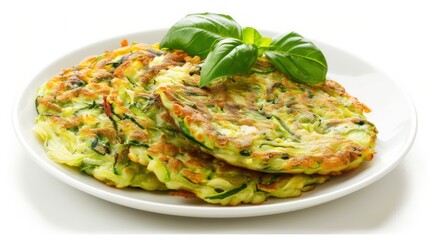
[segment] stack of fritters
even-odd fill
[[[315,85],[293,83],[261,57],[250,74],[230,77],[204,88],[198,88],[199,75],[203,62],[197,57],[191,57],[182,51],[161,50],[155,45],[134,44],[97,56],[89,57],[77,65],[56,75],[38,89],[36,100],[38,115],[34,130],[43,141],[48,157],[57,162],[75,167],[101,181],[119,188],[130,186],[151,190],[166,190],[172,194],[187,197],[197,197],[212,204],[233,205],[244,203],[259,204],[271,196],[284,198],[297,196],[326,181],[329,177],[358,167],[362,161],[373,159],[377,130],[362,114],[370,110],[356,99],[348,95],[338,83],[328,80],[324,83]]]

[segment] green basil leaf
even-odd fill
[[[272,39],[267,37],[263,37],[257,30],[251,27],[244,27],[242,31],[242,39],[243,43],[248,44],[253,44],[257,46],[258,48],[258,55],[261,56],[270,45]]]
[[[257,46],[258,47],[269,47],[272,40],[272,39],[267,37],[263,37],[257,30],[251,27],[244,27],[242,31],[242,39],[243,43],[248,44],[253,44]]]
[[[202,67],[199,85],[202,88],[217,78],[225,76],[229,76],[235,74],[247,73],[255,62],[258,56],[258,48],[252,44],[245,44],[240,40],[232,38],[224,38],[216,43],[211,50]]]
[[[214,42],[224,37],[229,37],[241,39],[241,27],[233,18],[227,15],[210,13],[199,13],[197,14],[191,14],[186,16],[171,27],[160,43],[160,47],[163,48],[178,49],[183,50],[192,56],[199,55],[202,59],[206,58]]]
[[[294,32],[292,32],[286,35],[281,35],[274,38],[269,48],[265,53],[266,56],[276,67],[279,70],[294,81],[301,83],[305,83],[316,84],[325,81],[328,68],[326,60],[322,52],[311,42],[305,39],[300,35]]]

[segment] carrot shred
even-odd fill
[[[127,39],[123,39],[121,42],[121,47],[125,47],[129,45],[127,44],[129,44]]]
[[[169,195],[174,196],[179,196],[187,198],[196,198],[196,195],[194,193],[184,190],[179,190],[177,191],[171,191],[170,190]]]

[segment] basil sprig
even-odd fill
[[[280,71],[292,80],[299,83],[314,84],[325,81],[328,68],[324,55],[313,43],[307,40],[297,33],[293,32],[287,34],[283,34],[273,38],[263,37],[256,29],[249,27],[242,28],[233,18],[227,15],[211,13],[189,14],[172,26],[160,43],[161,48],[180,49],[185,51],[192,56],[198,55],[205,60],[202,67],[199,86],[203,87],[215,80],[221,77],[248,73],[258,57],[265,56]]]

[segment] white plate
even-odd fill
[[[156,43],[165,35],[166,30],[153,30],[114,38],[93,44],[75,51],[55,61],[40,72],[23,90],[15,104],[13,116],[14,126],[17,136],[36,162],[51,174],[68,184],[97,197],[125,206],[147,211],[173,215],[199,217],[242,217],[266,215],[286,212],[306,208],[330,201],[346,195],[367,186],[385,175],[393,169],[409,150],[414,140],[417,122],[415,109],[410,99],[395,82],[369,64],[346,52],[325,44],[316,42],[317,46],[325,53],[329,66],[329,77],[341,83],[349,93],[365,103],[374,111],[368,115],[369,120],[376,124],[379,131],[375,159],[354,171],[334,178],[327,183],[319,186],[314,190],[303,194],[300,198],[278,199],[273,198],[260,205],[245,205],[233,207],[225,207],[205,204],[197,201],[136,189],[115,189],[79,172],[55,163],[47,158],[42,146],[32,131],[36,116],[35,105],[35,91],[44,82],[64,68],[73,66],[89,55],[95,55],[118,48],[122,39],[125,38],[132,42]],[[264,32],[268,36],[273,33]]]

